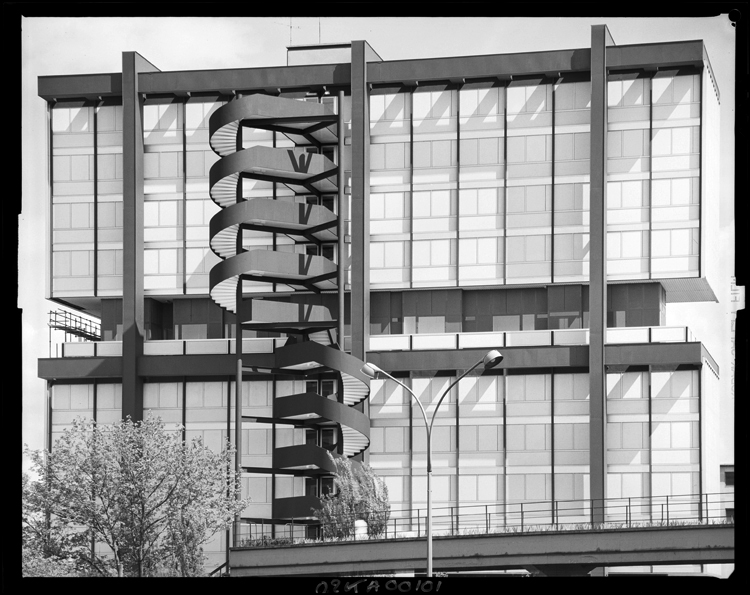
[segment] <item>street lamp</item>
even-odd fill
[[[457,378],[444,392],[438,401],[429,423],[424,407],[410,388],[374,364],[368,362],[360,369],[363,373],[373,379],[377,378],[381,373],[403,387],[411,396],[419,407],[423,417],[427,434],[427,557],[427,576],[432,578],[432,497],[431,493],[432,459],[431,437],[434,420],[441,403],[452,387],[473,370],[481,364],[487,369],[493,368],[503,360],[503,356],[496,350],[492,350]]]

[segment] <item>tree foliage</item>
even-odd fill
[[[390,507],[387,488],[383,480],[375,474],[370,466],[342,457],[334,457],[328,453],[336,468],[334,475],[334,493],[325,495],[321,500],[321,508],[313,511],[315,518],[320,520],[323,538],[345,538],[355,535],[355,521],[360,520],[367,521],[367,532],[370,537],[377,537],[383,533],[390,515]]]
[[[22,477],[22,576],[58,577],[65,576],[75,576],[81,573],[76,562],[76,554],[86,548],[85,535],[76,531],[67,531],[65,525],[58,519],[50,515],[43,499],[39,497],[38,482],[32,482],[25,472]]]
[[[132,576],[174,575],[193,576],[202,574],[203,558],[202,546],[216,532],[229,526],[235,514],[247,506],[248,499],[238,500],[240,485],[233,468],[234,451],[228,443],[220,454],[204,446],[199,438],[185,444],[179,431],[166,431],[160,419],[151,417],[141,422],[126,420],[108,425],[77,419],[55,444],[52,452],[27,450],[39,480],[30,484],[24,479],[24,543],[47,558],[55,560],[73,559],[78,569],[104,576],[122,574]],[[102,543],[109,552],[104,554],[92,547],[93,542]]]

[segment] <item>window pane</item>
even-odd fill
[[[493,188],[484,188],[478,190],[478,214],[496,214],[503,209],[498,209],[497,202],[498,204],[497,189]]]
[[[546,161],[546,136],[528,136],[526,144],[526,161],[531,162]]]
[[[413,192],[413,217],[429,217],[431,213],[431,197],[429,192]]]
[[[575,159],[588,159],[590,152],[590,137],[589,133],[579,133],[575,135]]]
[[[495,164],[499,162],[498,145],[498,139],[494,138],[484,138],[479,140],[479,164]]]
[[[385,195],[385,217],[391,219],[404,217],[404,193],[389,193]]]
[[[450,240],[432,240],[431,257],[431,265],[444,266],[450,264]]]
[[[385,167],[391,169],[399,169],[404,168],[404,143],[390,143],[385,146],[386,156]]]
[[[379,242],[370,242],[370,266],[374,268],[384,268],[384,244]]]
[[[514,186],[507,189],[508,203],[507,208],[509,213],[521,213],[525,211],[525,187],[521,186]]]
[[[385,111],[386,119],[391,120],[400,120],[404,118],[404,94],[398,93],[399,94],[386,95],[384,96],[385,102]]]
[[[430,241],[415,241],[412,243],[413,255],[413,266],[430,266]]]
[[[461,190],[459,195],[460,207],[459,207],[461,215],[476,215],[477,213],[478,206],[477,202],[478,196],[477,190]]]
[[[526,239],[526,261],[538,261],[546,259],[545,248],[545,242],[546,236],[528,236]]]
[[[523,262],[525,250],[524,249],[525,242],[524,237],[515,236],[507,237],[507,256],[508,262]]]
[[[464,265],[477,264],[477,239],[461,239],[459,242],[459,264]]]
[[[498,262],[497,245],[497,238],[480,238],[477,242],[477,262],[481,264],[493,264]]]
[[[460,159],[461,165],[474,165],[478,164],[478,139],[462,139],[460,142]]]
[[[384,244],[384,266],[389,267],[404,267],[404,257],[403,242],[388,242]]]
[[[642,156],[643,152],[643,130],[625,130],[623,133],[623,156],[627,157],[630,156]]]
[[[554,433],[554,445],[555,449],[568,450],[573,450],[573,424],[555,424]]]
[[[414,167],[430,167],[431,163],[430,153],[431,143],[427,142],[415,142],[413,145],[413,151]]]
[[[622,448],[629,449],[637,449],[642,448],[642,427],[641,423],[622,423]]]
[[[370,144],[370,165],[371,169],[379,170],[385,168],[385,145],[381,144]]]
[[[508,424],[506,428],[507,439],[506,443],[508,450],[513,450],[517,451],[525,449],[525,425]]]
[[[447,140],[442,141],[432,141],[432,167],[443,167],[451,165],[451,141]]]
[[[623,232],[621,235],[621,241],[622,257],[626,258],[641,257],[641,232],[636,231],[634,232]]]
[[[383,219],[385,215],[385,196],[382,194],[370,194],[370,215],[371,219]]]
[[[536,425],[526,425],[526,450],[544,450],[546,446],[545,441],[545,426],[540,424]]]
[[[574,157],[574,135],[570,134],[559,134],[555,136],[555,158],[559,160],[572,160]],[[610,140],[612,133],[610,133]],[[610,150],[610,156],[612,156]]]
[[[89,265],[89,258],[90,252],[86,251],[73,251],[71,254],[71,275],[76,276],[85,276],[90,274]]]
[[[528,186],[526,189],[526,212],[537,212],[546,210],[546,186]]]
[[[509,163],[519,163],[525,161],[525,147],[526,145],[524,137],[509,137],[507,140],[507,148],[508,152],[507,159]]]
[[[639,181],[622,182],[622,206],[628,208],[634,208],[642,206],[642,183]]]
[[[431,194],[431,217],[446,217],[450,216],[450,191],[444,190],[446,191],[433,191]]]
[[[691,422],[673,422],[671,425],[671,444],[672,448],[691,448]]]
[[[478,426],[478,442],[480,451],[495,451],[498,449],[497,426],[486,426]]]

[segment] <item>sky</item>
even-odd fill
[[[617,45],[703,39],[721,94],[721,178],[718,250],[713,253],[719,283],[713,288],[720,303],[667,304],[667,326],[688,326],[721,366],[723,432],[721,463],[733,463],[733,398],[729,391],[731,366],[729,286],[734,260],[734,167],[735,31],[726,15],[714,17],[666,18],[602,18],[382,17],[324,18],[283,16],[263,18],[213,17],[134,17],[112,18],[26,17],[21,19],[22,97],[22,210],[18,220],[18,308],[22,309],[22,442],[35,449],[44,448],[45,382],[37,378],[37,359],[49,355],[48,313],[60,306],[45,300],[47,247],[40,237],[48,237],[48,200],[46,116],[45,101],[37,96],[37,76],[121,72],[122,51],[136,51],[163,71],[242,68],[286,65],[286,48],[290,45],[345,42],[366,39],[383,60],[506,53],[590,47],[591,25],[605,23]]]

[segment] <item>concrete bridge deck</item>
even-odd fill
[[[734,524],[720,524],[537,532],[433,537],[433,568],[435,572],[470,570],[535,569],[547,574],[585,574],[595,567],[671,564],[734,563]],[[269,548],[231,548],[229,562],[232,576],[337,576],[391,572],[426,571],[426,542],[423,538],[389,539],[304,544]]]

